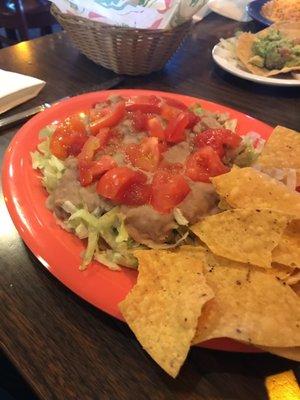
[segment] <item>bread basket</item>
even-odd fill
[[[70,37],[72,41],[79,50],[90,59],[96,63],[119,74],[138,75],[145,75],[161,69],[171,57],[181,44],[191,27],[192,21],[190,20],[172,29],[164,30],[142,29],[114,26],[69,14],[64,14],[52,3],[51,12]]]

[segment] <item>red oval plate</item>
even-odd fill
[[[83,243],[76,237],[60,228],[56,223],[52,214],[45,206],[47,195],[40,182],[40,174],[32,169],[30,152],[35,150],[39,142],[38,133],[45,126],[55,121],[63,119],[73,113],[83,111],[113,94],[127,96],[152,94],[162,96],[168,96],[181,101],[187,105],[200,101],[204,108],[212,111],[229,112],[231,117],[238,119],[238,134],[244,134],[250,131],[258,132],[265,139],[271,134],[272,128],[264,123],[249,116],[229,108],[204,100],[171,93],[163,92],[139,90],[114,90],[89,93],[66,100],[37,115],[25,124],[17,133],[8,148],[5,155],[2,175],[4,198],[10,214],[22,238],[41,263],[57,278],[72,291],[93,305],[118,319],[123,320],[117,305],[126,295],[136,282],[137,272],[125,268],[118,272],[113,272],[97,263],[93,263],[88,269],[82,272],[78,268],[81,260],[80,255],[84,248]],[[218,339],[204,343],[203,347],[232,351],[259,351],[253,348],[228,339]]]

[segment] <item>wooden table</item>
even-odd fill
[[[1,343],[5,352],[41,399],[86,400],[104,399],[131,400],[153,399],[192,400],[257,400],[268,399],[264,384],[264,377],[289,369],[299,373],[299,366],[292,362],[266,354],[240,354],[193,348],[178,378],[174,380],[167,376],[143,351],[125,324],[114,319],[89,305],[67,289],[48,273],[26,247],[14,228],[1,197],[0,207],[0,282],[1,286],[0,297]],[[146,77],[127,78],[121,87],[167,90],[203,98],[228,105],[274,125],[281,124],[295,129],[300,128],[300,110],[299,88],[282,88],[262,86],[231,76],[214,65],[211,56],[211,49],[220,37],[229,37],[238,29],[248,27],[254,30],[258,28],[253,22],[247,26],[212,14],[202,22],[195,26],[191,35],[164,70]],[[46,101],[50,102],[92,87],[115,75],[111,72],[99,67],[88,60],[73,47],[64,33],[59,33],[0,50],[0,68],[6,69],[38,77],[47,81],[47,85],[37,98],[19,107],[19,111]],[[0,132],[0,159],[17,129]]]

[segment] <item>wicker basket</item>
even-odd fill
[[[113,26],[71,15],[61,13],[57,7],[52,4],[51,11],[54,16],[60,24],[67,32],[73,42],[79,50],[94,62],[119,74],[138,75],[144,75],[161,69],[181,44],[191,27],[191,20],[171,30],[161,30],[139,29]]]

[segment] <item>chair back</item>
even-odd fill
[[[0,26],[7,29],[16,29],[19,33],[21,41],[28,40],[29,36],[28,35],[28,28],[22,0],[11,0],[10,3],[12,10],[8,6],[6,1],[0,1]]]

